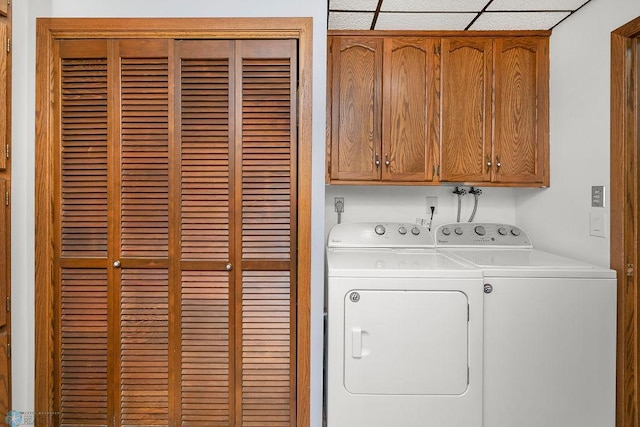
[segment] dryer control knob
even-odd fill
[[[451,234],[451,230],[447,227],[444,227],[442,230],[442,234],[446,236],[449,236]]]
[[[474,229],[475,233],[480,236],[482,236],[486,235],[486,231],[485,227],[481,226],[476,226]]]
[[[507,233],[507,229],[504,227],[499,227],[498,229],[498,233],[503,236],[505,236]]]
[[[456,227],[454,231],[456,235],[462,235],[463,233],[463,228],[461,227]]]
[[[519,229],[513,228],[511,230],[511,234],[514,236],[520,236],[521,233]]]
[[[386,231],[385,227],[382,225],[376,225],[374,230],[377,235],[384,235]]]
[[[398,233],[402,235],[403,235],[407,234],[407,230],[406,227],[402,226],[400,226],[398,230]]]
[[[420,234],[420,229],[418,227],[414,227],[411,229],[411,233],[416,236]]]

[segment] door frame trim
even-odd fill
[[[71,38],[134,38],[253,39],[288,38],[299,40],[298,144],[298,175],[297,284],[297,367],[296,426],[306,427],[310,426],[310,314],[311,252],[312,88],[312,18],[38,18],[37,22],[36,45],[36,111],[35,242],[35,386],[35,414],[45,414],[52,410],[55,383],[53,376],[54,363],[53,352],[55,348],[52,333],[53,306],[52,267],[54,259],[53,242],[53,213],[51,201],[53,185],[49,178],[53,169],[53,155],[51,141],[55,128],[50,106],[52,101],[50,88],[53,65],[53,47],[56,40]],[[35,420],[37,425],[48,425],[46,414]]]
[[[639,87],[640,67],[640,17],[611,32],[611,122],[610,171],[611,203],[610,266],[617,271],[618,309],[617,355],[617,394],[616,425],[620,427],[635,426],[639,421],[638,385],[640,369],[639,349],[638,344],[640,328],[639,319],[638,269],[640,268],[639,250],[638,207],[639,199],[638,186],[639,171],[638,166],[640,137],[639,133],[640,105]]]

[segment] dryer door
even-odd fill
[[[404,395],[461,395],[466,391],[469,383],[468,358],[468,300],[466,295],[459,291],[426,291],[356,290],[347,294],[345,302],[344,359],[344,385],[349,392],[355,394]]]

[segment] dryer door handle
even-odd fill
[[[362,358],[362,332],[361,328],[357,327],[353,327],[351,330],[352,336],[352,358]]]

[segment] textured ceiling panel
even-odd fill
[[[476,13],[387,13],[381,12],[378,17],[375,28],[377,30],[464,30],[466,27],[477,15]]]
[[[369,11],[373,12],[377,9],[378,0],[329,0],[329,10],[352,11]]]
[[[479,12],[484,8],[489,0],[383,0],[380,11],[402,11],[425,12]]]
[[[329,12],[328,25],[329,29],[340,30],[369,30],[374,17],[374,13],[365,12],[361,13],[351,12]]]
[[[573,11],[585,4],[589,0],[494,0],[487,8],[487,11],[507,11],[511,10],[534,11],[551,11],[556,10],[569,11]]]
[[[326,0],[329,9],[328,30],[428,30],[551,30],[575,11],[593,0]],[[370,27],[375,22],[374,28]]]
[[[551,28],[570,14],[570,12],[507,12],[503,13],[485,12],[471,25],[470,30],[543,30]]]

